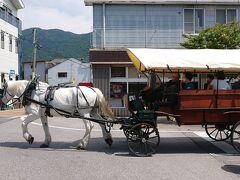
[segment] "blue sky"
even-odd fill
[[[21,20],[23,25],[23,29],[34,27],[39,27],[45,29],[61,29],[65,31],[69,31],[77,34],[86,33],[92,31],[92,7],[84,5],[84,0],[23,0],[25,7],[24,9],[20,10],[18,15]]]

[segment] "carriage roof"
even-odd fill
[[[238,49],[231,50],[215,49],[159,49],[137,48],[128,48],[127,51],[129,57],[135,66],[139,71],[144,72],[151,70],[158,72],[182,72],[186,71],[199,72],[209,72],[219,70],[224,70],[224,72],[240,72],[240,50]]]

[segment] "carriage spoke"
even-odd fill
[[[218,130],[215,136],[215,140],[216,138],[217,140],[216,136],[217,137],[219,132]]]
[[[227,131],[227,133],[224,131],[223,131],[227,138],[228,136],[229,131]]]
[[[147,142],[147,143],[149,146],[149,148],[153,151],[151,152],[155,152],[155,149],[153,148],[156,148],[152,146],[151,143]],[[154,143],[154,145],[155,145],[155,144]]]
[[[221,139],[223,139],[222,136],[222,131],[220,131],[220,135]]]
[[[148,150],[147,143],[144,143],[145,151],[146,156],[148,154]]]
[[[156,136],[150,137],[147,139],[151,139],[158,138],[157,134]]]
[[[210,135],[218,129],[215,128],[210,134],[209,132]]]

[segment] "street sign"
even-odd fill
[[[10,75],[15,75],[15,70],[10,70]]]

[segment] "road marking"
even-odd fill
[[[71,128],[56,126],[49,126],[51,128],[60,129],[67,130],[80,131],[84,131],[87,129],[83,128]],[[33,123],[30,123],[38,126],[42,126],[42,124],[40,123],[31,122]],[[98,129],[94,129],[91,131],[97,131],[98,132],[103,130]],[[113,130],[116,131],[121,131],[119,130]]]
[[[49,127],[51,128],[62,129],[66,130],[81,131],[85,131],[85,128],[71,128],[58,126],[54,126],[50,125]],[[189,133],[193,133],[197,131],[181,131],[177,130],[175,131],[159,131],[159,133],[184,133],[188,132]],[[40,123],[32,122],[33,123],[30,123],[38,126],[42,126],[42,124]],[[113,129],[111,131],[117,132],[121,132],[124,130]],[[91,131],[96,131],[98,132],[103,130],[100,129],[94,129]]]
[[[0,117],[2,119],[4,120],[0,120],[0,124],[8,123],[9,122],[19,118],[19,116],[15,116],[13,117],[8,118],[6,117]]]

